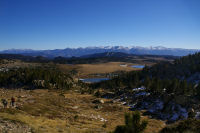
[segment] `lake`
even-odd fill
[[[143,65],[134,65],[130,67],[135,68],[140,68],[142,69],[146,66]]]
[[[89,83],[95,83],[107,80],[109,80],[109,78],[88,78],[86,79],[78,79],[81,80],[82,82]]]

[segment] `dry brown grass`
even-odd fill
[[[110,62],[108,63],[92,64],[83,64],[77,65],[81,68],[80,69],[79,68],[80,72],[88,74],[99,73],[109,73],[117,71],[128,71],[137,70],[134,68],[130,67],[131,65],[135,65],[131,63],[117,62]],[[128,66],[126,67],[119,66],[122,64],[127,64]]]
[[[99,105],[103,108],[97,109],[94,107],[97,105],[91,102],[97,98],[93,96],[86,94],[82,94],[76,93],[72,91],[65,92],[57,91],[39,90],[29,91],[25,90],[21,91],[17,90],[0,90],[5,93],[0,98],[5,98],[9,99],[13,95],[16,97],[19,105],[22,104],[18,109],[11,108],[7,109],[0,109],[0,117],[11,120],[19,121],[24,123],[28,125],[33,128],[35,132],[41,133],[46,132],[53,133],[62,132],[71,133],[94,132],[109,132],[114,130],[117,125],[124,125],[124,113],[129,111],[127,107],[122,105],[119,103],[109,103],[110,100],[104,99],[105,103]],[[164,126],[164,122],[157,120],[148,119],[149,124],[147,129],[144,133],[153,133],[157,132]],[[101,121],[102,118],[108,121]],[[144,119],[147,119],[145,116]]]
[[[150,119],[146,117],[143,117],[144,120],[145,118],[148,122],[148,125],[146,131],[145,129],[144,133],[157,133],[166,126],[165,122],[160,120]]]
[[[109,63],[104,63],[88,64],[83,64],[69,65],[65,64],[67,65],[61,64],[57,66],[62,70],[67,72],[74,69],[78,71],[79,75],[79,77],[84,78],[84,77],[88,77],[88,75],[97,74],[103,74],[110,73],[118,71],[125,71],[142,70],[140,69],[130,67],[133,65],[139,65],[137,64],[122,62],[107,62]],[[122,64],[126,64],[128,66],[126,67],[119,66]]]

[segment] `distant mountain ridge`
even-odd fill
[[[200,50],[196,49],[191,49],[173,48],[168,48],[160,46],[154,47],[146,47],[132,46],[128,47],[120,46],[103,46],[101,47],[89,47],[81,48],[83,47],[77,48],[68,48],[64,49],[46,50],[40,50],[22,49],[12,49],[1,51],[0,52],[0,53],[5,54],[18,54],[32,56],[42,56],[50,58],[59,57],[57,56],[68,57],[80,57],[86,55],[101,53],[110,52],[117,52],[129,54],[142,55],[166,55],[181,56],[185,56],[189,54],[193,54],[197,52],[200,52]]]
[[[121,58],[129,58],[129,57],[133,58],[133,57],[137,58],[141,57],[139,58],[146,57],[159,57],[168,58],[175,59],[179,58],[179,56],[167,55],[151,55],[145,54],[139,55],[135,54],[131,54],[120,52],[106,52],[102,53],[98,53],[86,55],[81,56],[78,58],[107,58],[111,57],[112,59],[112,57]]]
[[[95,58],[110,57],[125,57],[132,56],[134,55],[130,54],[119,52],[107,52],[103,53],[98,53],[86,55],[81,56],[80,58]]]

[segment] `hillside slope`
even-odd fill
[[[99,88],[110,91],[114,92],[114,95],[107,95],[105,94],[101,97],[111,97],[119,100],[124,102],[129,105],[131,110],[147,110],[147,115],[151,115],[159,119],[166,120],[169,122],[173,122],[179,120],[186,119],[189,117],[195,118],[199,118],[200,106],[200,83],[199,85],[200,77],[200,53],[196,53],[196,54],[183,57],[174,61],[175,62],[169,63],[170,62],[159,63],[151,67],[145,67],[142,71],[138,71],[128,72],[125,74],[119,76],[108,81],[104,81],[100,83],[92,84],[91,87],[94,88]]]
[[[0,98],[4,98],[9,100],[13,95],[16,99],[16,108],[10,107],[6,109],[2,109],[2,105],[0,105],[1,109],[0,114],[1,119],[4,119],[3,122],[14,122],[21,123],[25,126],[23,132],[27,129],[34,133],[42,133],[46,132],[51,133],[57,133],[61,132],[68,133],[68,132],[75,133],[83,133],[87,132],[102,133],[113,131],[117,125],[123,124],[124,118],[124,113],[129,111],[127,107],[122,105],[120,102],[115,103],[111,100],[99,98],[88,94],[82,94],[79,92],[69,91],[47,90],[41,89],[31,90],[24,90],[20,89],[16,90],[10,90],[0,89],[1,92],[4,92],[4,94],[0,96]],[[148,119],[149,122],[150,123],[145,132],[146,133],[154,133],[159,131],[165,126],[164,122],[157,120],[153,119],[149,119],[146,116],[141,119]],[[11,133],[15,133],[15,131],[11,131]],[[0,132],[1,130],[1,124],[0,125]],[[103,101],[102,103],[97,101]]]

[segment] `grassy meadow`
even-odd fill
[[[99,99],[92,95],[86,94],[80,94],[79,92],[71,91],[57,91],[41,89],[35,90],[7,90],[1,89],[0,91],[4,94],[0,96],[0,98],[4,98],[10,100],[11,96],[15,96],[17,101],[17,108],[11,108],[3,109],[1,104],[0,117],[7,120],[11,120],[13,122],[18,122],[23,123],[27,125],[31,128],[32,132],[39,133],[55,133],[59,132],[70,133],[79,133],[92,132],[97,133],[110,132],[114,130],[117,125],[124,125],[124,113],[129,111],[127,106],[123,106],[120,102],[114,103],[113,104],[112,100],[104,99],[104,103],[100,104],[93,103],[94,100]],[[146,117],[141,117],[144,119],[148,119],[149,123],[145,133],[152,133],[157,132],[165,126],[164,122],[158,120],[150,119]]]

